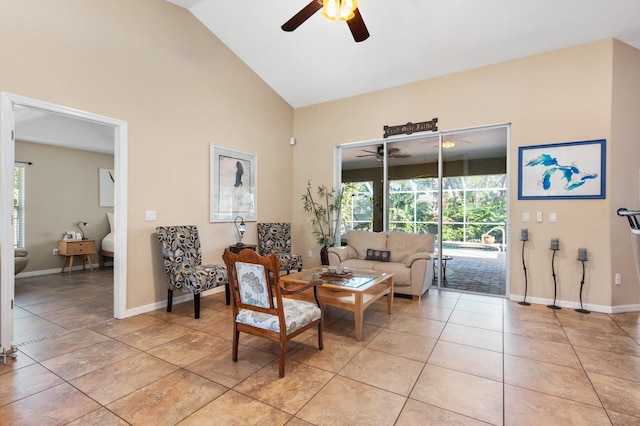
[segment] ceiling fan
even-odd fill
[[[362,155],[358,155],[355,157],[370,157],[375,156],[377,161],[382,161],[384,153],[384,149],[382,145],[377,147],[376,151],[371,151],[364,149],[361,151],[369,153]],[[411,156],[411,154],[403,153],[399,148],[393,147],[387,148],[387,156],[390,158],[406,158]]]
[[[293,31],[319,10],[323,9],[323,15],[331,20],[346,21],[355,41],[360,42],[366,40],[370,35],[357,6],[358,0],[312,0],[309,4],[302,9],[284,24],[281,26],[282,30],[289,32]]]

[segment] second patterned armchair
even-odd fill
[[[258,239],[258,253],[262,256],[267,256],[274,252],[278,257],[282,265],[282,269],[287,271],[287,275],[292,270],[302,271],[302,256],[300,255],[291,253],[291,227],[290,223],[257,223]]]

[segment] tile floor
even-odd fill
[[[0,366],[0,423],[7,425],[124,425],[128,424],[181,425],[225,424],[288,425],[318,424],[353,425],[503,424],[508,425],[640,425],[640,313],[583,315],[568,309],[553,311],[541,305],[525,307],[501,298],[432,289],[421,302],[396,297],[393,314],[387,315],[384,299],[367,309],[362,342],[355,342],[353,316],[337,309],[327,309],[324,351],[317,351],[317,336],[309,331],[289,346],[285,378],[278,379],[277,346],[261,339],[242,335],[238,363],[231,362],[231,318],[222,293],[202,299],[201,319],[195,321],[191,302],[177,305],[172,313],[159,310],[123,320],[107,320],[100,297],[109,296],[109,272],[73,273],[74,281],[59,275],[18,280],[16,287],[16,328],[24,340],[17,359]],[[56,337],[44,338],[44,329]]]

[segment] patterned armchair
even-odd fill
[[[202,260],[198,230],[196,226],[171,226],[156,228],[164,259],[165,269],[168,279],[168,289],[167,312],[171,312],[173,291],[177,290],[194,294],[194,311],[196,320],[200,315],[200,293],[207,290],[224,284],[228,303],[230,295],[225,265],[202,265]]]
[[[280,262],[275,252],[264,258],[252,250],[242,250],[237,255],[226,249],[223,256],[227,268],[231,293],[234,324],[232,354],[232,361],[237,362],[240,332],[251,334],[278,342],[280,346],[279,377],[284,377],[285,359],[287,341],[313,327],[318,326],[318,349],[323,350],[323,325],[324,309],[317,290],[322,281],[318,280],[291,289],[283,288],[279,280]],[[314,302],[283,297],[283,295],[297,294],[313,287]]]
[[[262,256],[267,256],[274,252],[278,257],[282,265],[282,269],[286,270],[288,275],[291,270],[302,271],[302,256],[300,255],[291,253],[291,227],[290,223],[257,223],[258,239],[258,253]]]

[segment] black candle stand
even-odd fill
[[[554,265],[554,261],[557,249],[558,251],[559,249],[557,248],[550,248],[553,252],[551,263],[552,269],[552,275],[554,283],[554,295],[553,304],[549,305],[547,305],[548,308],[557,310],[561,309],[561,307],[556,305],[557,286],[556,275]]]
[[[588,314],[591,312],[590,311],[583,308],[582,296],[584,283],[585,275],[585,267],[584,262],[588,261],[585,259],[576,259],[579,260],[582,264],[582,278],[580,284],[580,307],[579,309],[575,309],[575,311],[581,313]]]
[[[526,239],[522,239],[522,261],[524,274],[525,282],[525,292],[523,301],[519,302],[518,303],[518,304],[526,306],[530,306],[530,303],[526,301],[528,285],[527,276],[527,270],[525,262],[525,255],[524,257]]]

